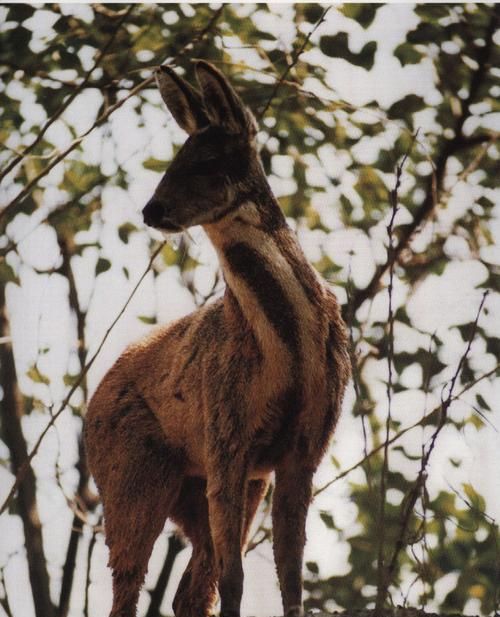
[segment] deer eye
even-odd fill
[[[191,167],[191,172],[195,175],[203,176],[207,175],[211,175],[215,174],[222,173],[223,167],[223,161],[219,158],[214,157],[201,160],[195,163]]]

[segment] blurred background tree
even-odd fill
[[[0,192],[0,336],[2,533],[0,615],[48,617],[99,614],[104,586],[98,586],[105,562],[100,507],[86,469],[81,433],[86,401],[107,368],[129,341],[219,295],[223,288],[214,254],[200,230],[165,243],[142,224],[140,212],[185,135],[168,118],[151,77],[154,66],[170,62],[193,81],[193,58],[209,59],[227,74],[260,121],[259,146],[272,185],[311,262],[338,293],[351,334],[354,380],[331,454],[318,473],[316,496],[310,522],[305,579],[307,609],[361,608],[404,603],[444,611],[494,613],[499,607],[498,469],[499,332],[500,299],[499,206],[499,5],[451,5],[309,4],[281,5],[223,4],[9,5],[0,6]],[[183,542],[171,529],[158,543],[139,609],[147,617],[172,612],[164,594]],[[269,516],[264,505],[247,550],[269,556]],[[19,590],[20,580],[29,584],[31,595]]]

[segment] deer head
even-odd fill
[[[220,71],[207,62],[199,61],[196,65],[196,74],[200,87],[200,93],[166,65],[157,69],[156,78],[162,98],[179,126],[190,135],[175,157],[143,211],[144,222],[148,225],[169,232],[179,231],[194,225],[213,223],[237,208],[249,198],[263,182],[267,185],[262,167],[255,146],[256,123],[253,116]]]

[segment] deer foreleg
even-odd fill
[[[219,578],[219,592],[221,600],[221,617],[239,617],[243,586],[242,549],[246,503],[246,480],[245,467],[235,460],[230,468],[225,470],[225,477],[219,477],[214,481],[209,480],[208,487],[208,497],[210,526]]]
[[[193,552],[188,565],[182,577],[173,601],[174,613],[176,617],[207,617],[215,600],[216,588],[216,576],[213,553],[212,542],[210,534],[206,493],[206,482],[200,478],[187,478],[184,482],[180,495],[172,511],[171,516],[182,528],[193,544]]]
[[[282,597],[285,617],[299,617],[302,613],[302,564],[304,547],[306,538],[305,531],[306,518],[312,492],[312,479],[313,471],[299,467],[304,461],[291,461],[289,459],[276,470],[276,484],[273,499],[272,517],[273,521],[273,548]]]

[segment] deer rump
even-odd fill
[[[172,602],[176,617],[209,616],[219,590],[223,617],[239,617],[243,583],[242,554],[251,521],[267,489],[271,472],[276,473],[273,500],[273,546],[285,616],[294,617],[302,613],[302,559],[305,540],[305,522],[312,491],[312,476],[322,458],[338,417],[349,371],[346,334],[336,299],[308,264],[269,187],[255,147],[255,121],[225,77],[209,63],[198,62],[197,73],[201,94],[168,67],[161,67],[156,78],[163,98],[178,124],[190,134],[188,140],[173,161],[143,213],[146,223],[167,231],[202,224],[218,255],[226,282],[224,297],[172,324],[156,330],[150,337],[129,347],[105,376],[90,403],[85,423],[85,438],[89,466],[103,501],[106,540],[113,577],[113,605],[110,617],[133,617],[153,546],[168,517],[176,523],[190,540],[194,551]]]

